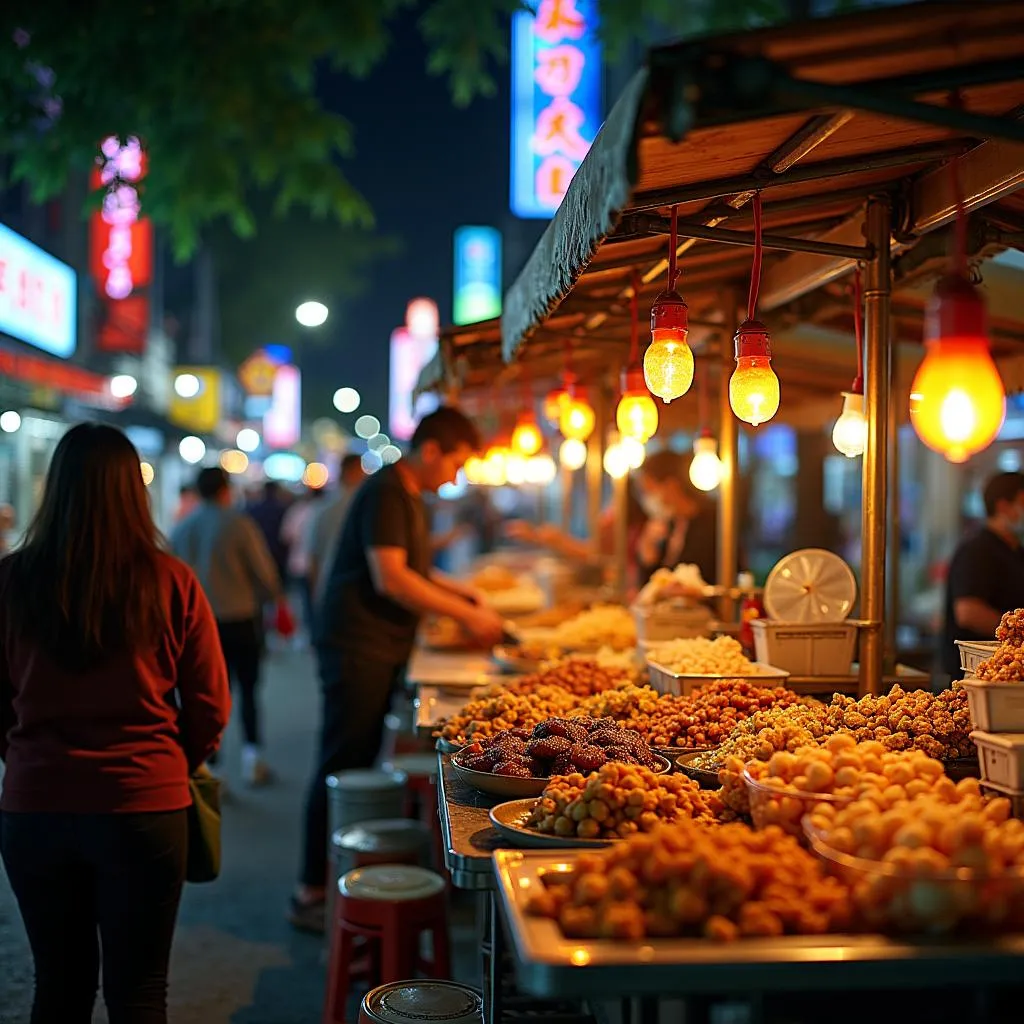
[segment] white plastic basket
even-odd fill
[[[990,733],[976,729],[970,734],[978,749],[979,761],[983,780],[1016,791],[1024,790],[1024,733]]]
[[[955,643],[959,650],[961,666],[967,676],[973,675],[981,662],[991,657],[995,652],[999,645],[998,641],[972,641],[956,640]]]
[[[796,676],[845,676],[850,674],[855,655],[857,636],[857,624],[846,622],[790,623],[760,618],[751,621],[757,661],[781,668]]]
[[[711,636],[713,617],[711,610],[703,605],[683,605],[665,604],[647,607],[635,605],[631,609],[636,625],[638,641],[642,643],[658,643],[679,639]]]
[[[1024,683],[1006,682],[989,682],[968,677],[961,682],[967,693],[971,719],[975,728],[988,733],[1024,733]]]
[[[1013,817],[1024,820],[1024,791],[1018,791],[990,782],[981,782],[982,790],[985,795],[1005,797],[1011,801],[1012,813]]]
[[[768,687],[782,685],[791,673],[770,665],[752,663],[748,674],[741,675],[734,673],[723,675],[708,675],[676,674],[656,662],[648,660],[650,685],[655,691],[680,696],[686,696],[711,683],[724,679],[735,679],[739,678]]]

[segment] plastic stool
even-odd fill
[[[437,753],[413,754],[393,757],[384,766],[385,770],[400,772],[408,776],[406,816],[411,817],[417,815],[430,828],[435,869],[447,876],[438,808],[437,786],[438,770]]]
[[[422,980],[410,980],[383,985],[369,992],[363,999],[360,1010],[359,1024],[430,1024],[437,1021],[446,1024],[483,1024],[483,1002],[479,993],[473,989],[450,981]]]
[[[450,963],[445,880],[438,874],[421,868],[398,865],[380,865],[352,870],[340,880],[332,918],[328,976],[323,1024],[343,1024],[351,981],[360,976],[369,976],[371,986],[396,982],[414,975],[418,969],[432,978],[448,978]],[[367,968],[353,969],[354,939],[363,937],[368,945],[369,961]],[[433,960],[425,961],[418,955],[419,936],[426,931],[432,936]]]

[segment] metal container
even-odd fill
[[[402,817],[405,805],[407,777],[402,771],[349,770],[329,775],[326,781],[328,792],[328,822],[330,836],[339,829],[364,821]]]
[[[412,980],[386,984],[372,990],[363,998],[360,1011],[360,1024],[430,1024],[437,1021],[446,1024],[483,1024],[483,999],[474,989],[448,981],[430,980]]]

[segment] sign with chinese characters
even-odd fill
[[[430,410],[433,396],[421,396],[414,409],[412,398],[421,370],[436,353],[438,339],[414,335],[404,328],[399,328],[392,332],[390,341],[389,394],[389,435],[393,441],[407,441],[412,437],[418,417]]]
[[[289,448],[299,441],[301,433],[301,373],[295,365],[287,364],[278,366],[274,375],[270,407],[263,417],[264,440],[271,448]]]
[[[65,359],[75,352],[77,336],[77,289],[75,272],[68,266],[5,226],[0,225],[0,331],[43,351]]]
[[[124,141],[111,135],[100,146],[101,153],[90,179],[93,191],[105,190],[101,210],[92,215],[90,225],[90,272],[104,300],[105,318],[99,332],[98,346],[103,351],[140,353],[144,351],[149,328],[149,298],[136,292],[151,285],[153,276],[153,232],[151,219],[142,216],[138,186],[145,176],[147,168],[146,157],[138,137],[129,137]]]
[[[476,226],[464,226],[456,229],[454,236],[454,275],[453,320],[456,325],[471,324],[497,317],[501,312],[502,256],[502,237],[500,231],[492,227]]]
[[[598,19],[598,0],[540,0],[535,14],[520,11],[513,16],[512,29],[511,211],[520,218],[549,218],[558,209],[572,178],[587,153],[601,124],[602,71],[600,46],[596,34]]]
[[[206,366],[183,366],[176,366],[173,371],[174,376],[185,374],[195,375],[201,385],[194,396],[183,397],[172,390],[168,410],[168,418],[177,426],[203,434],[212,434],[221,421],[223,404],[223,374],[218,368]]]

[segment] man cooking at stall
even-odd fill
[[[290,921],[296,928],[321,932],[324,927],[328,818],[326,777],[336,771],[371,768],[380,752],[386,714],[412,651],[419,619],[429,613],[454,619],[473,640],[488,648],[502,640],[503,620],[483,604],[475,592],[431,569],[432,550],[422,496],[453,482],[466,461],[480,446],[479,434],[471,421],[455,408],[442,407],[420,420],[411,441],[409,455],[369,477],[354,494],[324,581],[315,633],[322,698],[320,753],[307,796],[303,858],[300,883],[292,899]]]

